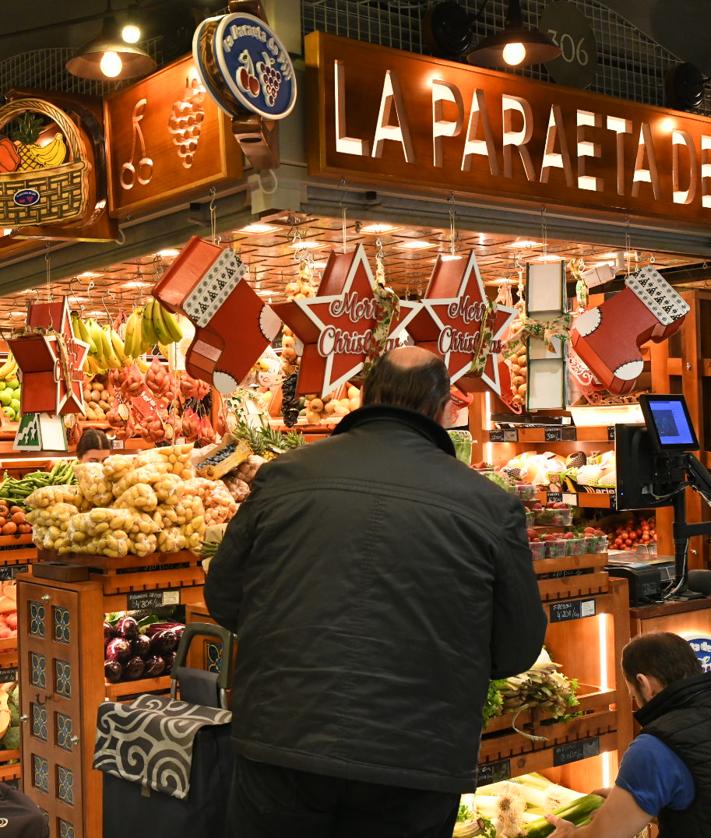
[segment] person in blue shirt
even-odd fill
[[[639,708],[636,716],[642,727],[642,732],[631,744],[623,758],[615,785],[590,825],[577,829],[570,823],[552,815],[547,818],[556,828],[550,838],[632,838],[654,819],[658,819],[661,838],[701,838],[711,833],[711,673],[703,673],[701,665],[687,641],[675,634],[658,632],[634,638],[623,650],[622,667],[630,694]]]

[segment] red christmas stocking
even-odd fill
[[[678,330],[690,307],[653,267],[649,266],[626,278],[625,289],[604,302],[601,306],[588,310],[577,318],[571,331],[571,342],[577,354],[611,393],[622,394],[632,391],[637,379],[644,370],[640,347],[649,340],[660,342]]]
[[[154,296],[172,311],[180,311],[196,326],[196,335],[186,355],[186,367],[189,374],[207,382],[223,393],[230,393],[236,388],[277,334],[282,323],[270,307],[265,304],[246,281],[247,268],[235,253],[194,237],[188,244],[155,289]]]

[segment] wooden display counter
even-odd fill
[[[711,598],[707,597],[703,599],[658,604],[630,609],[630,628],[632,637],[659,631],[673,632],[686,638],[703,637],[711,637]]]
[[[132,695],[168,689],[169,678],[152,678],[114,684],[104,682],[103,621],[107,612],[200,602],[204,577],[197,556],[187,553],[127,558],[119,561],[97,556],[76,558],[76,564],[89,570],[89,580],[73,582],[44,578],[27,573],[17,576],[22,744],[22,778],[25,793],[48,814],[51,838],[70,835],[74,838],[98,838],[102,833],[102,775],[92,767],[98,705],[107,698],[122,699]]]

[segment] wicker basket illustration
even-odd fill
[[[34,171],[0,172],[0,225],[9,228],[70,221],[82,216],[86,208],[89,192],[89,167],[82,157],[79,130],[72,120],[60,109],[48,102],[33,98],[26,98],[10,102],[0,108],[0,130],[12,120],[29,111],[41,114],[52,120],[63,135],[68,149],[68,161],[59,165]]]

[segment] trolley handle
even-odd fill
[[[231,686],[232,674],[232,663],[234,655],[234,646],[235,636],[227,629],[217,625],[205,623],[190,623],[186,625],[177,649],[175,659],[171,673],[171,696],[175,697],[177,686],[177,670],[184,666],[193,639],[199,636],[213,637],[221,641],[223,648],[222,665],[217,676],[217,686],[221,694],[228,690]]]

